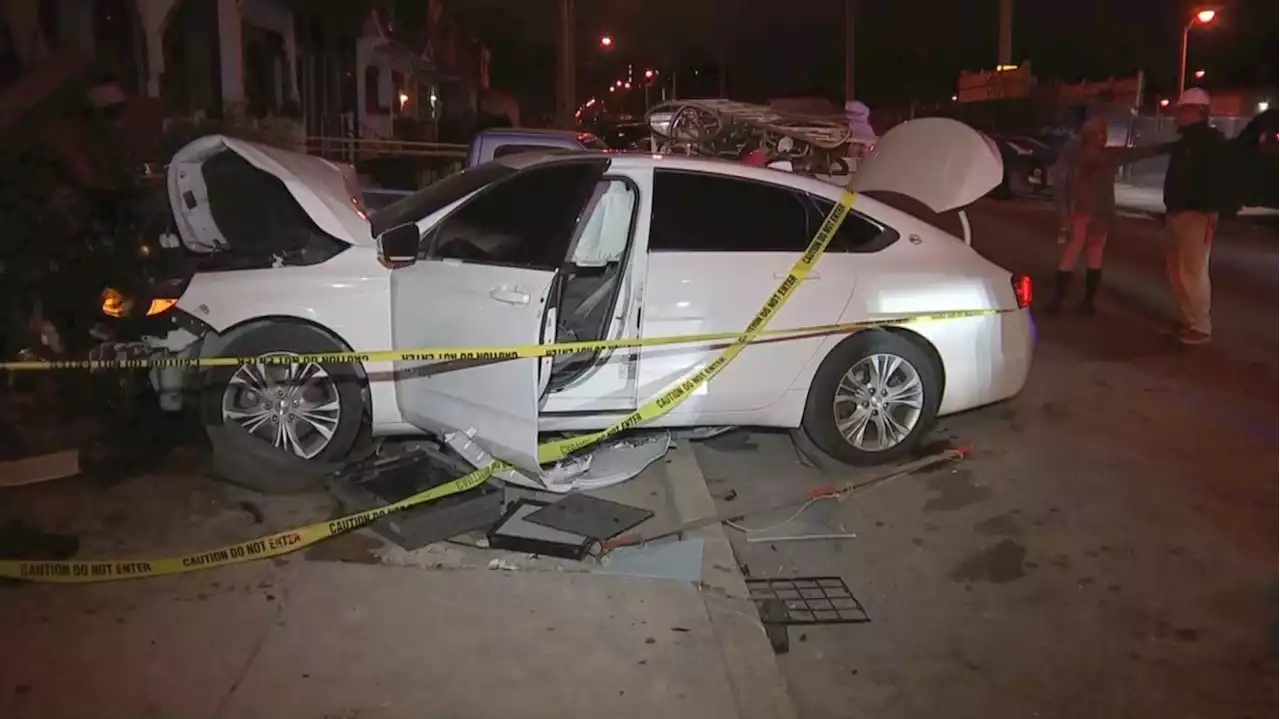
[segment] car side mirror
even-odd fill
[[[409,223],[388,229],[378,237],[379,260],[388,267],[401,267],[411,265],[416,262],[419,249],[420,234],[415,223]]]

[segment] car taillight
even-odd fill
[[[1033,287],[1031,278],[1026,275],[1016,275],[1011,278],[1012,286],[1017,304],[1020,310],[1031,306],[1033,295]]]

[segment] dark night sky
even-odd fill
[[[842,0],[577,0],[579,95],[599,94],[629,58],[640,66],[689,67],[715,62],[723,39],[730,96],[749,101],[774,96],[821,93],[842,100]],[[1176,0],[1015,0],[1013,41],[1014,61],[1030,59],[1038,79],[1100,79],[1144,69],[1153,89],[1166,92],[1175,84],[1181,25],[1193,10]],[[958,70],[991,67],[997,62],[998,0],[859,0],[856,34],[856,81],[858,96],[872,104],[897,104],[912,97],[936,101],[952,94]],[[494,56],[492,73],[497,86],[520,90],[528,101],[553,96],[556,0],[451,0],[450,4],[472,30],[490,42]],[[1211,28],[1192,30],[1187,71],[1206,69],[1206,88],[1277,83],[1277,0],[1216,0],[1219,16]],[[601,53],[595,41],[603,31],[617,39],[613,52]],[[694,91],[682,77],[682,96]],[[714,95],[714,82],[704,92]]]

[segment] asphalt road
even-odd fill
[[[1220,231],[1212,257],[1215,339],[1207,347],[1181,348],[1156,332],[1172,308],[1164,285],[1159,223],[1155,220],[1122,218],[1109,241],[1100,316],[1040,318],[1036,364],[1026,391],[1012,401],[943,420],[937,438],[972,442],[976,452],[962,463],[884,484],[824,509],[826,523],[856,532],[856,539],[752,544],[731,531],[739,561],[753,577],[840,575],[869,610],[870,624],[792,628],[790,653],[778,658],[802,717],[1233,717],[1275,716],[1277,708],[1277,234],[1274,225],[1240,223]],[[721,509],[732,511],[799,495],[806,486],[873,474],[854,469],[827,475],[800,465],[785,434],[751,433],[701,443],[696,454]],[[980,206],[972,214],[977,250],[1004,266],[1036,277],[1039,303],[1045,301],[1056,253],[1053,218],[1043,203],[1019,201]],[[767,517],[743,521],[756,528],[771,522]]]

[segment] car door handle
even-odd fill
[[[811,270],[803,279],[803,281],[816,280],[821,279],[821,275],[817,272]],[[790,273],[786,272],[778,272],[773,275],[774,278],[779,280],[784,279],[789,276]]]
[[[490,297],[500,302],[513,305],[526,305],[530,302],[530,297],[528,293],[521,290],[504,287],[491,289]]]

